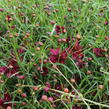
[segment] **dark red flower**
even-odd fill
[[[93,48],[93,53],[97,56],[105,56],[102,54],[104,51],[104,50],[100,48]]]
[[[67,51],[71,54],[72,54],[76,52],[79,54],[83,53],[82,52],[82,48],[79,43],[80,42],[76,41],[75,45],[70,49]]]
[[[50,54],[51,52],[50,57],[50,61],[54,63],[58,62],[58,61],[60,50],[59,48],[55,49],[50,49]]]
[[[14,74],[18,72],[20,67],[18,65],[17,61],[14,59],[10,59],[8,63],[9,68],[8,69],[6,72],[7,77],[9,77]],[[16,74],[15,76],[17,76]]]
[[[78,41],[76,41],[75,45],[68,51],[72,56],[72,58],[76,61],[77,67],[78,65],[80,69],[81,68],[83,67],[85,63],[82,59],[84,58],[84,54],[82,52],[82,45],[81,47]]]
[[[59,58],[59,62],[63,64],[64,64],[66,59],[67,59],[67,55],[68,56],[66,51],[63,51],[60,56]]]
[[[58,62],[61,63],[65,63],[65,61],[67,57],[68,56],[66,51],[62,51],[62,53],[59,48],[55,49],[50,49],[50,53],[51,53],[50,57],[50,61],[52,61],[54,63]]]
[[[21,48],[19,49],[18,50],[19,53],[24,53],[25,51],[25,49],[23,48]]]
[[[56,90],[62,90],[62,88],[61,84],[56,84],[55,87]],[[55,95],[55,97],[58,97],[62,95],[59,93],[54,91]],[[56,99],[58,98],[54,98]]]
[[[75,44],[73,47],[73,51],[81,51],[82,49],[82,48],[77,40]]]
[[[42,75],[45,76],[47,75],[49,71],[47,67],[43,67],[42,71]]]
[[[91,95],[93,96],[96,96],[97,92],[95,91],[93,92],[92,93]]]
[[[12,105],[12,103],[5,104],[5,102],[9,102],[13,99],[12,98],[8,93],[5,93],[4,96],[4,98],[0,98],[0,107],[4,107],[2,108],[7,109],[8,105],[9,106],[11,107]]]
[[[62,90],[62,88],[60,84],[56,84],[55,87],[55,89],[60,90]]]
[[[45,92],[48,92],[51,87],[50,83],[48,82],[46,82],[46,87],[44,89]]]
[[[9,28],[14,29],[15,29],[15,27],[17,26],[13,25]]]
[[[19,70],[20,67],[18,65],[16,60],[14,59],[9,59],[9,61],[7,67],[3,66],[5,67],[0,67],[0,73],[2,73],[7,74],[5,75],[9,78],[13,75],[18,77],[19,78],[24,78],[22,75],[16,74]]]
[[[16,75],[14,76],[18,76],[14,73],[17,73],[18,72],[20,67],[18,65],[16,60],[14,59],[10,59],[8,63],[8,66],[6,67],[0,67],[0,72],[2,73],[3,71],[4,75],[5,73],[7,77],[9,77],[13,75],[14,74]]]
[[[74,60],[78,60],[83,58],[84,56],[82,52],[81,51],[77,51],[73,53],[72,56]]]
[[[85,62],[81,59],[79,59],[76,63],[76,65],[80,68],[82,68],[85,64]]]
[[[6,21],[10,22],[11,21],[13,20],[11,16],[9,15],[7,16],[6,17]]]
[[[7,69],[7,67],[3,66],[4,67],[0,67],[0,73],[5,73]]]
[[[56,34],[59,34],[66,33],[66,29],[62,26],[57,25],[55,29]]]
[[[50,55],[50,57],[49,57],[51,62],[55,63],[58,62],[58,55]]]
[[[66,42],[68,45],[69,47],[70,45],[70,36],[68,36],[66,40]]]

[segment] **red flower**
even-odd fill
[[[18,72],[20,67],[18,65],[16,60],[12,59],[10,59],[8,63],[9,68],[8,69],[6,72],[7,77],[9,77]],[[16,74],[15,76],[17,76]]]
[[[19,53],[24,53],[25,51],[25,49],[23,48],[21,48],[19,49],[18,50]]]
[[[97,56],[105,56],[102,54],[104,51],[104,50],[100,48],[93,48],[93,53]]]
[[[56,84],[55,87],[55,89],[60,90],[62,90],[62,88],[60,84]]]
[[[68,36],[66,40],[66,42],[68,45],[69,47],[70,45],[70,36]]]
[[[58,34],[66,33],[66,29],[62,26],[57,25],[55,29],[56,34],[57,34],[60,35]]]
[[[77,67],[78,65],[80,69],[81,68],[85,65],[85,62],[81,59],[79,59],[76,63]]]
[[[78,41],[76,41],[75,45],[69,50],[67,51],[71,54],[72,54],[76,52],[77,54],[81,54],[82,52],[82,47],[80,46]]]
[[[4,67],[0,67],[0,73],[2,73],[6,72],[7,68],[8,67],[2,66]]]
[[[66,51],[63,51],[60,56],[60,58],[59,62],[64,64],[66,59],[67,59],[67,55],[68,56]]]
[[[74,52],[72,55],[73,59],[76,60],[82,59],[84,56],[82,52],[80,51],[76,51],[78,52]]]
[[[61,52],[59,48],[55,49],[50,49],[50,54],[51,52],[50,59],[53,63],[59,62],[60,63],[65,63],[66,57],[67,59],[67,55],[66,51]]]
[[[76,61],[77,67],[78,65],[81,69],[85,63],[82,59],[84,58],[84,54],[82,52],[82,47],[80,46],[78,41],[76,41],[75,46],[74,44],[73,49],[72,47],[69,51],[70,54],[72,54],[72,58]]]
[[[58,62],[58,56],[54,55],[50,55],[50,61],[54,63]]]
[[[55,49],[50,49],[50,53],[51,53],[50,57],[50,61],[52,61],[54,63],[58,62],[59,52],[60,54],[60,49],[58,47],[57,49],[53,50]]]
[[[51,87],[51,86],[49,82],[48,83],[47,81],[46,86],[44,89],[45,92],[48,92]]]
[[[53,55],[58,55],[60,51],[60,49],[58,47],[57,49],[53,50],[55,49],[50,49],[50,53]]]
[[[43,68],[42,75],[45,76],[47,75],[49,71],[48,68],[44,67]]]
[[[12,98],[8,93],[5,93],[4,96],[4,98],[0,98],[0,107],[4,107],[2,108],[7,109],[8,106],[12,107],[12,103],[5,104],[5,102],[9,102],[13,99]]]
[[[14,20],[10,17],[12,16],[7,15],[9,16],[6,16],[6,21],[10,22],[10,21]]]
[[[19,67],[16,60],[12,59],[10,59],[8,63],[8,67],[0,67],[0,71],[1,73],[5,73],[7,77],[9,77],[14,74],[18,72],[19,71]],[[15,76],[17,76],[16,74]]]
[[[78,41],[77,40],[73,48],[74,51],[81,51],[82,49],[82,47],[80,46]]]

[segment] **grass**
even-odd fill
[[[44,0],[0,0],[0,109],[65,109],[109,109],[109,30],[109,0]]]

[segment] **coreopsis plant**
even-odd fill
[[[108,89],[109,79],[109,24],[108,8],[109,0],[68,0],[70,1],[62,0],[0,0],[0,109],[108,109],[109,107],[108,103],[109,99],[109,93]]]

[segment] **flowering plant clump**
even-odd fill
[[[109,79],[109,26],[108,6],[109,2],[108,0],[97,0],[93,1],[89,0],[74,0],[76,1],[57,0],[0,0],[0,109],[109,109],[109,93],[108,89]]]

